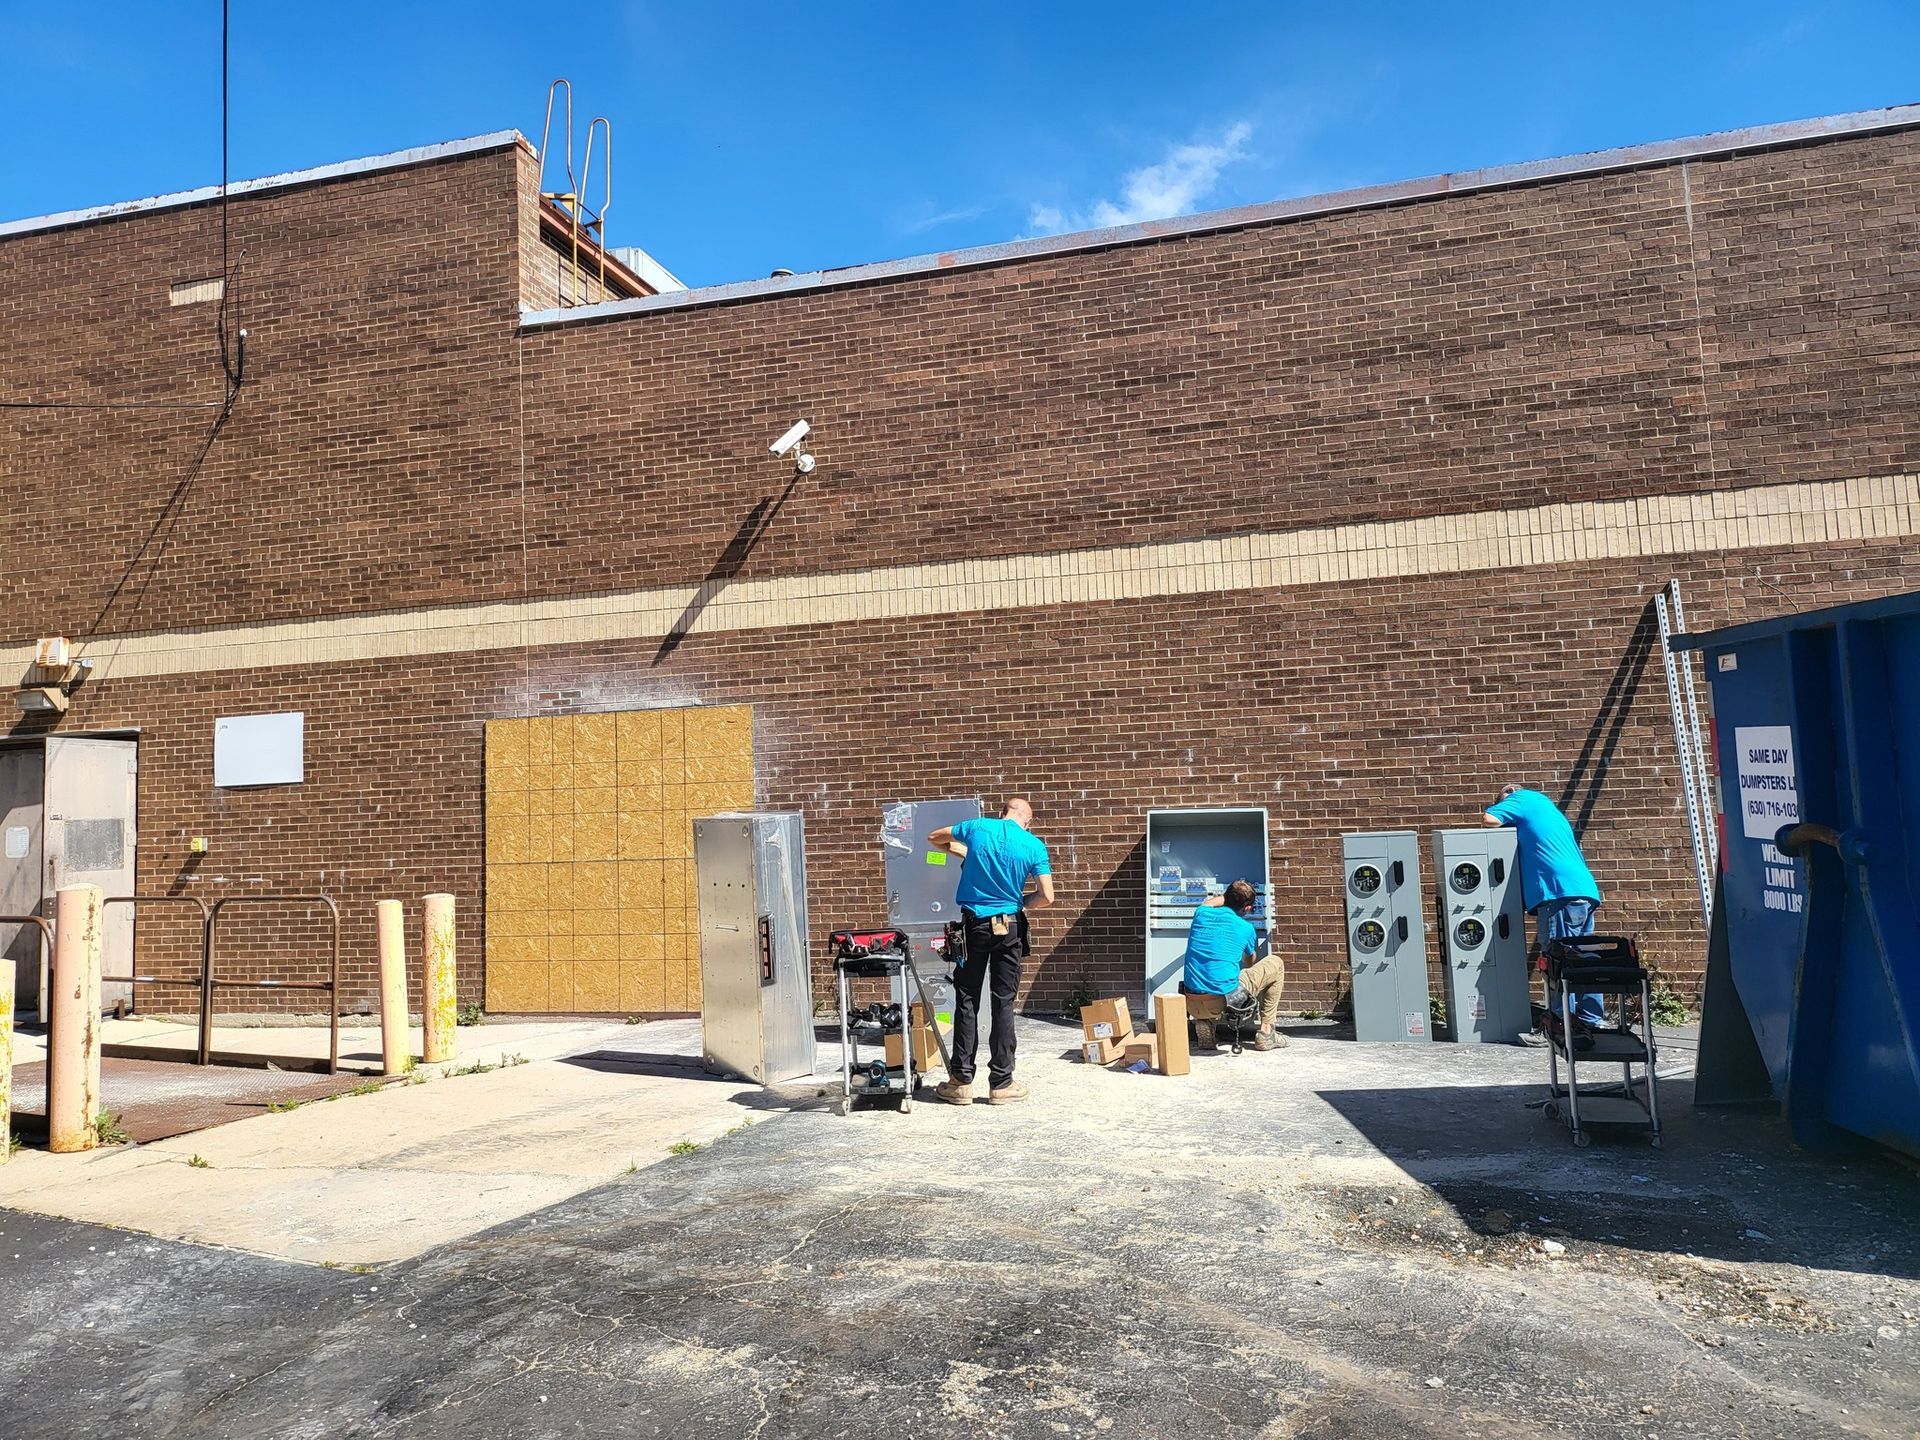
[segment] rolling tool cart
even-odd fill
[[[1569,1124],[1575,1146],[1588,1146],[1590,1125],[1645,1126],[1653,1146],[1661,1146],[1656,1083],[1657,1053],[1652,1025],[1649,977],[1632,940],[1624,937],[1584,936],[1552,941],[1541,959],[1547,975],[1550,1088],[1544,1112]],[[1609,1024],[1590,1026],[1573,1019],[1575,996],[1599,993],[1610,1011]],[[1579,1070],[1595,1063],[1621,1066],[1621,1080],[1581,1090]],[[1640,1007],[1637,1033],[1627,1012],[1628,1002],[1636,997]],[[1559,1067],[1564,1062],[1568,1073],[1564,1086],[1559,1079]]]
[[[943,1065],[950,1065],[950,1057],[929,994],[914,963],[911,939],[904,931],[889,929],[870,931],[837,930],[828,937],[834,958],[839,1006],[843,1095],[837,1106],[842,1115],[849,1113],[855,1100],[864,1097],[895,1097],[903,1113],[908,1112],[924,1075],[916,1072],[911,1020],[913,997],[923,1006]],[[887,981],[888,1000],[860,1006],[852,1004],[852,982],[861,978]],[[902,1064],[890,1066],[883,1052],[887,1036],[899,1034]],[[882,1046],[882,1057],[862,1062],[858,1053],[861,1041]]]

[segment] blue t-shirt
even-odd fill
[[[1583,857],[1571,826],[1552,801],[1539,791],[1521,789],[1497,802],[1485,813],[1517,831],[1517,849],[1522,873],[1526,908],[1530,912],[1551,901],[1578,898],[1600,903],[1601,892]]]
[[[1010,818],[964,820],[950,827],[952,836],[967,846],[957,889],[957,903],[978,915],[989,916],[1014,913],[1022,909],[1025,883],[1032,877],[1050,874],[1050,861],[1044,843]]]
[[[1257,949],[1258,935],[1255,926],[1228,905],[1200,905],[1194,912],[1185,959],[1184,982],[1189,991],[1206,994],[1231,994],[1240,987],[1243,958]]]

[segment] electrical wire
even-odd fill
[[[230,0],[222,0],[221,55],[221,170],[220,197],[221,294],[216,316],[216,335],[225,387],[223,400],[180,402],[150,401],[64,401],[0,400],[0,409],[54,411],[221,409],[224,416],[231,413],[244,375],[244,330],[237,356],[230,345],[226,323],[228,299],[233,277],[229,238],[229,74]]]

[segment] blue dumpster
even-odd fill
[[[1909,594],[1674,638],[1675,650],[1700,650],[1711,689],[1721,808],[1721,870],[1715,938],[1733,993],[1717,995],[1710,959],[1707,1007],[1742,1008],[1761,1064],[1800,1144],[1825,1149],[1839,1129],[1920,1156],[1920,594]]]

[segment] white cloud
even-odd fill
[[[1190,143],[1173,146],[1161,162],[1132,170],[1122,178],[1120,202],[1102,198],[1084,210],[1068,211],[1056,206],[1035,204],[1030,208],[1029,225],[1033,234],[1055,234],[1070,230],[1112,227],[1193,213],[1215,189],[1224,168],[1247,157],[1246,144],[1253,132],[1252,124],[1243,120],[1232,125],[1213,143]]]

